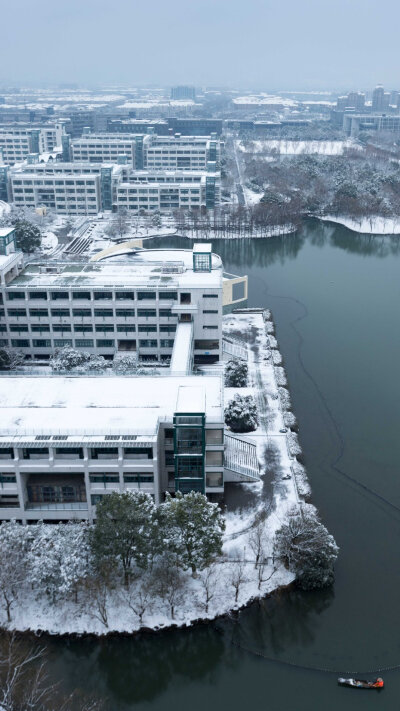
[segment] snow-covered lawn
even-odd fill
[[[358,219],[342,216],[330,216],[329,215],[319,218],[325,221],[338,223],[355,232],[366,234],[400,234],[400,216],[397,218],[387,218],[378,216],[364,217]]]

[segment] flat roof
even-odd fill
[[[106,434],[153,436],[157,435],[159,420],[171,421],[174,413],[185,405],[185,412],[203,412],[214,422],[223,422],[222,382],[220,376],[147,376],[143,377],[99,376],[92,377],[78,376],[48,376],[22,377],[5,376],[0,379],[0,441],[5,438],[27,436],[64,434],[80,437],[98,437]]]
[[[4,237],[8,236],[11,232],[13,232],[15,228],[13,227],[6,227],[4,228],[0,228],[0,237]]]
[[[212,272],[193,272],[192,250],[174,249],[140,249],[136,247],[128,247],[121,245],[121,252],[113,254],[95,262],[83,263],[58,263],[46,262],[27,265],[19,276],[8,284],[8,288],[27,287],[55,288],[68,287],[88,287],[99,288],[124,287],[128,289],[153,286],[159,288],[199,287],[203,285],[214,289],[222,287],[222,260],[218,255],[212,254]],[[44,272],[50,268],[55,272]]]

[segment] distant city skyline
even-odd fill
[[[66,4],[45,0],[15,0],[2,8],[2,40],[0,50],[0,82],[21,84],[75,82],[82,86],[93,84],[129,84],[133,86],[156,85],[163,87],[179,84],[237,87],[274,91],[327,90],[340,91],[371,88],[380,83],[389,89],[398,89],[397,32],[400,8],[393,0],[335,0],[302,0],[286,0],[280,4],[269,0],[249,0],[245,3],[234,0],[176,0],[139,3],[128,0],[87,0],[83,3],[73,0]]]

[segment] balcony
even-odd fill
[[[26,510],[51,511],[73,511],[77,510],[82,511],[88,511],[88,506],[87,502],[75,502],[61,503],[57,502],[43,503],[38,503],[28,502],[24,505]]]

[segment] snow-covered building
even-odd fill
[[[213,208],[220,204],[220,195],[221,189],[220,172],[215,170],[215,164],[209,163],[207,171],[191,170],[166,170],[160,169],[135,171],[130,174],[128,179],[119,183],[116,188],[116,203],[117,209],[125,209],[135,212],[142,210],[148,210],[169,211],[177,209],[194,209],[202,207]]]
[[[62,136],[65,132],[65,124],[61,121],[55,123],[34,127],[30,124],[24,125],[23,124],[7,125],[0,126],[0,150],[2,153],[4,163],[11,166],[25,160],[29,154],[39,154],[53,151],[56,147],[61,146],[62,140]]]
[[[219,167],[221,150],[221,144],[215,133],[211,136],[183,136],[179,134],[168,136],[160,136],[154,133],[150,133],[143,138],[143,168],[147,169],[190,170],[205,170],[210,162]]]
[[[139,136],[131,135],[121,136],[117,134],[86,134],[80,138],[72,140],[70,145],[71,159],[78,162],[101,163],[117,163],[125,160],[131,168],[139,167],[143,167],[141,159],[141,147],[143,140],[143,136]]]
[[[111,377],[62,377],[19,377],[3,375],[0,380],[0,520],[16,519],[25,523],[38,521],[94,520],[96,503],[112,491],[120,492],[142,490],[151,494],[158,505],[166,492],[196,490],[210,495],[223,493],[224,457],[224,425],[222,380],[219,376]]]
[[[241,302],[247,297],[247,278],[224,274],[222,262],[219,256],[211,252],[211,245],[196,245],[194,250],[138,249],[127,244],[108,250],[95,262],[56,262],[32,263],[22,268],[22,254],[18,251],[13,258],[16,263],[1,268],[0,345],[20,349],[31,358],[48,359],[55,349],[67,345],[112,359],[119,353],[133,352],[143,361],[170,361],[181,326],[189,323],[194,364],[216,363],[221,357],[223,305]]]

